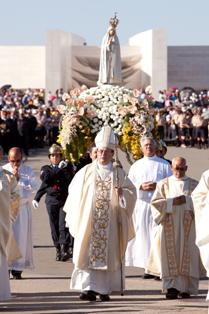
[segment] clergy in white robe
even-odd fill
[[[8,163],[2,167],[7,170],[11,173],[15,175],[18,182],[17,191],[20,197],[19,212],[16,219],[12,224],[15,239],[21,253],[21,258],[18,259],[12,262],[9,268],[11,271],[14,278],[17,277],[16,279],[21,279],[21,272],[25,269],[30,269],[34,267],[33,262],[33,253],[32,230],[32,221],[31,202],[32,194],[36,192],[37,186],[37,181],[34,172],[31,167],[27,166],[22,163],[22,153],[20,149],[16,147],[10,149],[8,156],[9,163]]]
[[[113,20],[118,21],[115,16],[115,18],[110,20],[110,27],[109,27],[107,32],[103,38],[101,46],[99,75],[98,84],[98,85],[105,84],[112,84],[117,85],[121,84],[122,80],[121,67],[121,62],[120,45],[118,37],[116,33],[116,27],[118,22],[113,22],[115,21]]]
[[[209,230],[208,226],[209,218],[209,169],[202,174],[202,175],[198,185],[197,186],[193,192],[192,195],[193,202],[194,206],[195,217],[196,237],[196,243],[199,248],[202,262],[207,272],[207,277],[209,277]],[[207,299],[209,302],[209,293],[208,291]]]
[[[144,137],[141,141],[141,145],[144,156],[143,158],[135,162],[131,167],[129,173],[129,177],[135,186],[137,191],[137,199],[134,210],[133,217],[133,221],[136,233],[136,237],[129,242],[126,253],[126,266],[131,266],[143,268],[146,268],[150,252],[150,246],[156,232],[156,224],[153,219],[152,215],[150,202],[155,189],[156,183],[167,176],[171,175],[171,169],[169,163],[163,159],[155,155],[156,149],[156,143],[152,138]],[[149,277],[145,274],[144,278]]]
[[[172,161],[172,169],[173,175],[158,182],[151,203],[151,207],[154,220],[158,225],[157,232],[152,247],[148,265],[146,272],[162,277],[163,289],[166,293],[166,299],[175,299],[179,297],[188,297],[192,294],[197,294],[201,267],[199,250],[195,243],[195,235],[194,212],[191,194],[197,184],[196,180],[190,178],[185,175],[187,168],[185,159],[181,157],[175,157]]]
[[[15,177],[10,175],[9,173],[0,166],[0,301],[6,300],[11,297],[10,290],[8,270],[8,259],[10,254],[10,260],[15,257],[19,256],[19,252],[12,237],[11,228],[11,204],[12,198],[16,193],[15,189],[17,184]],[[10,248],[13,250],[10,253]],[[10,242],[10,247],[8,247]]]
[[[75,176],[69,186],[69,194],[64,207],[66,214],[66,222],[70,232],[74,238],[74,247],[73,258],[74,268],[71,279],[71,289],[81,290],[80,298],[83,300],[95,301],[97,293],[102,301],[109,301],[109,294],[113,291],[120,291],[124,281],[124,273],[122,268],[127,242],[135,236],[132,220],[132,214],[136,198],[136,193],[135,188],[122,169],[113,166],[112,161],[114,150],[114,146],[105,134],[100,143],[100,133],[96,136],[97,156],[97,160],[81,169]],[[105,132],[112,129],[109,127],[104,127],[101,132]]]

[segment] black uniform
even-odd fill
[[[70,250],[72,253],[73,245],[73,238],[70,234],[68,228],[65,227],[65,213],[63,209],[64,204],[68,195],[68,187],[74,175],[74,169],[72,164],[68,163],[66,167],[61,169],[57,166],[51,165],[46,165],[41,168],[41,173],[40,177],[42,181],[42,183],[34,198],[38,203],[42,196],[46,194],[45,202],[49,217],[52,238],[55,246],[57,250],[57,260],[64,260],[63,256]]]

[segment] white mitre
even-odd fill
[[[97,148],[102,149],[109,148],[113,150],[115,149],[116,139],[113,129],[109,126],[104,126],[98,133],[95,138],[95,144]]]

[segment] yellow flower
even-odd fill
[[[122,150],[123,149],[128,152],[130,152],[134,160],[136,160],[142,157],[142,154],[140,146],[140,139],[139,135],[134,134],[131,126],[128,122],[123,126],[122,130],[121,143]]]

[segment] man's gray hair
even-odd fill
[[[157,143],[153,137],[151,136],[142,136],[140,140],[140,142],[141,148],[146,140],[150,140],[154,145],[157,149]]]
[[[186,165],[187,164],[186,159],[180,156],[177,156],[173,158],[172,161],[172,165],[178,162]]]

